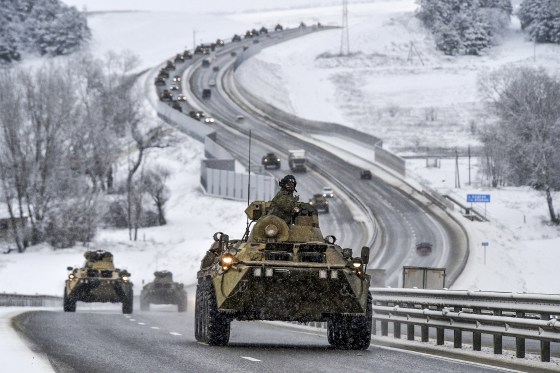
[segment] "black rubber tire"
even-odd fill
[[[122,313],[125,314],[132,314],[133,312],[133,291],[131,287],[125,294],[125,296],[123,300],[122,301]]]
[[[63,297],[63,308],[64,312],[75,312],[76,310],[76,301],[77,300],[73,299],[67,295],[66,287],[65,286]]]
[[[202,319],[204,305],[203,294],[203,285],[200,281],[196,288],[195,307],[195,327],[194,325],[195,333],[195,339],[199,342],[206,342],[203,321],[203,317]]]
[[[202,317],[204,318],[203,323],[205,326],[203,329],[205,336],[206,343],[215,346],[224,346],[229,342],[230,332],[230,321],[227,316],[218,311],[214,287],[210,279],[206,279],[203,281],[204,285],[204,302],[205,308],[201,311],[203,311]]]
[[[372,294],[368,292],[365,316],[348,316],[334,315],[327,321],[327,335],[329,344],[339,349],[364,350],[368,348],[371,342],[372,320]]]
[[[368,291],[368,295],[366,309],[366,316],[361,316],[351,317],[349,321],[349,339],[348,348],[355,350],[364,350],[368,348],[371,342],[372,322],[372,296]]]

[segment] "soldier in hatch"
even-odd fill
[[[294,175],[287,175],[278,183],[281,189],[274,197],[271,202],[271,205],[268,214],[277,216],[283,219],[288,225],[292,223],[292,217],[298,205],[299,197],[292,194],[297,191],[295,188],[297,184]]]

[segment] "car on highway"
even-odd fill
[[[181,82],[181,77],[180,75],[176,75],[173,77],[173,81],[176,82]]]
[[[327,186],[323,188],[321,194],[326,198],[334,198],[334,192],[332,188]]]
[[[236,117],[236,121],[240,121],[244,120],[244,116],[242,115],[237,115]]]
[[[171,105],[172,108],[181,112],[183,111],[182,108],[181,104],[177,101],[173,101],[173,103]]]
[[[176,91],[180,90],[180,87],[176,84],[171,84],[170,86],[170,90],[172,91]]]
[[[159,76],[155,78],[155,85],[158,86],[162,86],[166,85],[166,81],[164,77]]]
[[[214,87],[212,86],[216,86],[216,80],[212,79],[213,80],[209,80],[208,85]]]
[[[179,94],[177,97],[176,101],[177,99],[177,101],[186,102],[187,100],[186,96],[184,94]]]
[[[169,90],[165,89],[160,94],[160,100],[163,101],[173,101],[173,96],[171,92]]]
[[[423,256],[427,256],[431,254],[432,252],[433,247],[431,243],[429,242],[420,242],[416,244],[416,251],[418,255]]]
[[[318,212],[321,211],[328,213],[329,211],[329,203],[326,197],[325,198],[322,194],[318,193],[319,194],[314,194],[312,198],[309,200],[309,204],[315,207],[315,208]]]
[[[214,121],[216,120],[212,117],[209,116],[205,117],[204,116],[203,122],[209,124],[216,122]]]
[[[144,285],[140,295],[140,306],[142,311],[149,311],[151,304],[170,304],[177,305],[178,312],[186,312],[187,308],[187,294],[182,283],[174,282],[172,272],[164,270],[154,272],[154,280],[151,282]]]
[[[202,111],[198,111],[193,110],[189,111],[189,116],[194,119],[199,120],[204,117],[205,117],[204,113]]]
[[[372,179],[372,174],[370,170],[364,169],[360,171],[360,177],[361,179],[370,180]]]

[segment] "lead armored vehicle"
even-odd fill
[[[113,256],[110,252],[102,250],[86,251],[84,254],[86,261],[83,267],[78,268],[66,267],[71,272],[65,282],[63,301],[63,308],[65,312],[76,312],[76,301],[89,302],[103,302],[122,303],[122,311],[125,315],[133,313],[133,285],[130,281],[131,274],[126,270],[121,270],[115,267],[113,261]]]
[[[253,201],[245,211],[250,222],[242,239],[229,239],[228,235],[218,232],[214,234],[214,241],[201,263],[201,270],[197,273],[198,283],[196,293],[195,324],[195,339],[213,345],[226,345],[229,341],[231,320],[273,320],[303,322],[327,322],[329,344],[341,349],[367,349],[370,344],[372,324],[372,298],[369,292],[370,278],[366,273],[366,267],[369,260],[369,248],[363,246],[360,257],[353,257],[351,248],[340,248],[334,236],[323,236],[319,226],[317,210],[307,203],[297,202],[289,224],[277,216],[268,214],[271,202]]]
[[[140,306],[142,311],[146,311],[150,309],[150,304],[175,304],[178,308],[178,312],[186,312],[187,308],[187,294],[182,283],[174,282],[172,272],[165,270],[153,272],[155,277],[153,281],[143,286],[140,297]]]

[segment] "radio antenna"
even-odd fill
[[[249,152],[248,156],[249,160],[249,169],[248,176],[249,174],[248,181],[248,201],[247,205],[249,206],[250,202],[250,189],[251,183],[250,179],[251,175],[251,143],[252,137],[251,130],[249,130]]]
[[[250,184],[251,170],[251,144],[252,134],[250,129],[249,132],[249,152],[248,156],[249,160],[248,180],[248,184],[247,195],[248,195],[247,202],[247,206],[249,206],[250,202],[250,188],[251,182]],[[248,217],[247,216],[246,225],[246,229],[245,234],[242,240],[248,240],[250,222]]]

